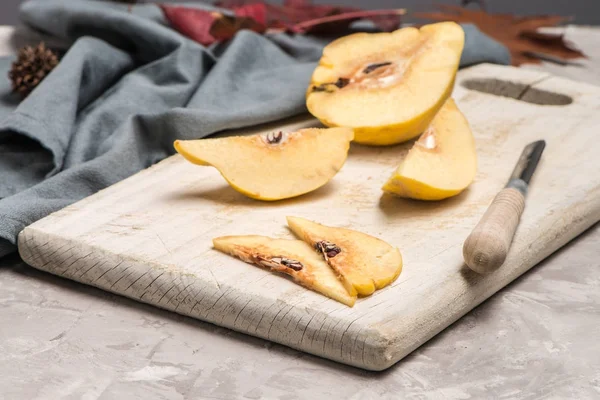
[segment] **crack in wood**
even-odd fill
[[[96,283],[107,274],[115,269],[121,265],[124,261],[125,260],[121,260],[113,267],[103,273],[92,282]]]
[[[221,293],[221,294],[213,304],[206,310],[205,311],[204,315],[207,317],[211,311],[212,311],[215,306],[229,291],[230,290],[226,290],[226,291]]]
[[[297,343],[302,344],[303,341],[306,333],[308,330],[309,326],[313,320],[318,314],[316,312],[310,319],[307,324],[306,324],[299,342]]]
[[[315,330],[315,334],[312,336],[310,344],[311,348],[313,347],[315,339],[317,338],[322,331],[324,325],[329,321],[327,317],[325,317],[318,330]],[[324,344],[322,350],[324,351]]]
[[[364,316],[363,313],[356,318],[350,322],[344,331],[341,336],[340,343],[340,356],[343,359],[344,338],[345,335],[353,324],[358,320]]]
[[[166,251],[170,254],[172,254],[171,250],[167,247],[165,243],[158,233],[154,232],[154,233],[159,240],[162,244]]]
[[[208,293],[208,289],[207,291],[202,293],[201,292],[202,296],[199,300],[198,299],[190,311],[190,314],[193,314],[193,311],[198,304],[205,298]],[[209,294],[214,295],[220,291],[215,290]],[[213,288],[214,290],[214,287]]]
[[[58,271],[64,264],[66,262],[72,258],[75,257],[77,257],[77,253],[72,251],[68,257],[61,259],[59,263],[56,263],[51,267],[53,271]],[[73,246],[68,250],[66,250],[66,252],[75,248],[77,246]]]
[[[85,266],[85,264],[84,264],[71,273],[71,276],[74,277],[75,277],[78,272],[82,270]],[[100,265],[106,262],[106,260],[98,260],[97,262],[92,265],[92,268],[100,264]]]
[[[45,258],[51,257],[53,255],[63,247],[64,247],[71,243],[65,243],[65,244],[57,249],[53,252],[47,255],[44,255],[42,261],[45,261]],[[49,264],[56,261],[57,260],[51,259],[50,259],[47,261],[42,265],[38,268],[42,269],[46,268]],[[73,246],[66,250],[64,251],[67,251],[72,250],[75,246],[74,244]]]
[[[238,313],[234,321],[233,326],[236,327],[237,323],[237,321],[239,317],[248,305],[252,300],[253,299],[249,299],[246,303],[242,308],[240,312]]]
[[[350,349],[350,359],[354,359],[353,355],[353,351],[356,347],[357,349],[357,341],[360,337],[361,333],[365,327],[364,326],[360,326],[354,337],[354,340]],[[364,357],[364,341],[362,341],[358,342],[363,344],[363,351],[361,352]]]
[[[206,294],[204,293],[203,293],[201,298],[197,300],[196,301],[193,307],[191,308],[190,313],[191,315],[195,315],[194,312],[195,307],[197,307],[200,302],[205,298]]]
[[[171,283],[168,278],[168,276],[164,279],[159,280],[161,281],[157,281],[157,286],[156,288],[149,296],[150,299],[154,299],[157,294],[162,292],[163,291],[163,287],[170,284]]]
[[[182,304],[185,304],[185,299],[186,301],[190,294],[191,293],[187,293],[185,297],[180,301],[178,301],[174,311],[177,312],[179,308]],[[195,283],[193,280],[192,282],[187,285],[182,289],[180,293],[186,292],[189,287]]]
[[[167,294],[174,288],[176,288],[176,283],[173,283],[171,287],[163,294],[156,304],[160,304]],[[169,298],[167,302],[168,303],[171,299]]]
[[[214,280],[215,283],[219,291],[221,290],[220,285],[213,272],[211,268],[212,267],[207,267],[207,268],[211,275]]]
[[[144,291],[144,293],[139,298],[141,301],[146,294],[151,285],[165,273],[165,271],[163,271],[155,278],[143,289]]]
[[[334,331],[337,327],[343,320],[338,318],[335,324],[335,325],[327,330],[326,335],[324,340],[323,351],[323,352],[327,351],[325,349],[327,343],[327,339],[329,335],[330,332]],[[334,348],[334,340],[336,339],[331,339],[333,340],[331,343],[331,349],[333,352]]]
[[[276,315],[274,317],[271,321],[268,332],[267,333],[267,338],[271,339],[270,338],[271,331],[274,325],[273,323],[277,318],[281,311],[287,307],[293,307],[284,304],[282,308],[280,308]]]
[[[277,304],[275,303],[271,303],[266,310],[262,311],[264,312],[262,313],[258,323],[255,327],[254,333],[256,334],[264,317],[271,309],[274,304]]]
[[[84,256],[77,259],[70,264],[65,268],[63,269],[61,273],[64,273],[72,266],[77,262],[83,260],[89,256],[92,255],[92,251]],[[57,270],[58,272],[58,269]]]
[[[132,275],[136,270],[133,263],[130,264],[130,265],[126,267],[123,271],[123,275],[116,281],[111,285],[109,290],[112,290],[118,282],[119,282],[125,278],[126,278]],[[125,275],[126,272],[130,269],[132,269],[133,267],[133,269],[129,274]]]
[[[33,263],[42,257],[42,253],[35,244],[33,246],[29,244],[33,241],[33,236],[29,233],[29,229],[25,229],[22,234],[23,240],[23,244],[21,245],[19,250],[21,254],[21,256],[24,260],[26,259]],[[18,237],[18,242],[20,241],[21,236]]]
[[[95,267],[95,265],[91,267],[84,272],[77,278],[75,279],[82,279],[83,277],[84,276]],[[105,264],[105,262],[103,262],[99,265],[101,265]],[[81,269],[83,269],[82,267]]]
[[[132,282],[125,290],[126,292],[136,283],[150,272],[150,270],[147,270],[139,277]]]

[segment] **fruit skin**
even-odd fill
[[[330,127],[343,126],[353,127],[355,134],[354,141],[362,144],[383,146],[405,142],[419,135],[426,128],[452,92],[464,44],[464,30],[455,22],[443,22],[423,26],[420,30],[413,27],[403,28],[391,33],[358,33],[335,40],[324,49],[319,65],[314,72],[306,94],[308,111],[325,125]],[[359,88],[352,82],[340,88],[331,85],[327,86],[327,91],[313,91],[315,87],[342,78],[348,79],[365,65],[369,62],[392,60],[399,56],[399,78],[391,86]],[[394,44],[406,53],[408,57],[394,55]],[[422,50],[421,44],[432,46],[432,50]],[[358,51],[352,51],[352,42],[357,42]],[[377,53],[377,46],[384,48],[383,52]],[[349,112],[352,103],[359,104]]]
[[[452,94],[454,83],[454,79],[437,103],[431,108],[425,111],[413,119],[402,123],[385,127],[364,127],[354,128],[355,136],[355,142],[366,145],[375,146],[387,146],[402,143],[413,139],[421,134],[427,127],[443,105],[446,100]],[[330,125],[323,123],[328,126],[336,126]]]
[[[258,235],[241,235],[239,236],[225,236],[212,239],[215,249],[238,258],[248,263],[268,268],[274,271],[283,273],[292,277],[297,283],[351,307],[355,304],[357,296],[355,290],[347,291],[337,275],[315,250],[301,240],[276,239]],[[274,257],[282,257],[302,262],[302,268],[298,270],[288,267],[271,263],[267,264],[261,264],[261,260],[270,259]]]
[[[342,228],[326,226],[303,218],[287,216],[288,227],[300,238],[315,248],[319,242],[326,241],[336,245],[341,251],[332,257],[324,257],[327,262],[340,276],[344,285],[348,291],[355,290],[359,296],[367,296],[395,281],[402,271],[402,256],[398,250],[382,240],[358,231]]]
[[[176,151],[189,161],[198,165],[216,167],[229,185],[237,191],[253,199],[267,201],[274,201],[299,196],[315,190],[327,184],[343,166],[347,158],[349,147],[354,135],[351,128],[336,128],[324,129],[310,128],[284,134],[282,141],[271,145],[266,141],[267,135],[240,136],[210,139],[190,140],[175,140],[174,145]]]
[[[391,179],[383,186],[383,190],[388,193],[395,195],[399,197],[409,198],[417,200],[436,201],[443,200],[458,195],[463,191],[462,189],[450,190],[439,189],[415,180],[413,179],[403,177],[398,179]]]
[[[401,197],[430,201],[441,200],[458,195],[471,184],[475,177],[477,169],[477,158],[474,138],[467,120],[455,104],[454,100],[449,98],[434,119],[426,132],[415,144],[406,157],[382,188],[386,192]],[[423,143],[428,140],[427,135],[433,135],[431,143],[435,143],[436,147],[429,150]]]

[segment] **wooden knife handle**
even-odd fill
[[[465,262],[469,268],[478,273],[483,274],[493,271],[502,265],[505,260],[523,211],[525,202],[524,196],[519,190],[512,188],[505,188],[497,194],[493,201],[479,222],[464,243],[463,250],[463,255]]]

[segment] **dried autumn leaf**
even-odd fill
[[[184,35],[206,46],[218,41],[231,39],[239,30],[246,29],[254,31],[258,33],[263,33],[266,29],[265,25],[255,19],[259,14],[247,9],[241,13],[246,13],[249,15],[231,16],[225,15],[219,12],[179,6],[172,6],[161,4],[160,7],[171,26]]]
[[[271,29],[287,30],[292,32],[317,34],[326,33],[344,33],[353,22],[362,19],[369,19],[380,29],[384,31],[391,31],[396,29],[401,25],[400,14],[395,10],[386,10],[366,11],[358,8],[327,5],[317,5],[308,0],[287,0],[281,5],[270,4],[261,2],[240,0],[224,0],[214,4],[219,7],[230,9],[238,16],[251,16]]]
[[[170,6],[161,4],[160,7],[165,17],[173,28],[182,34],[206,46],[211,44],[217,40],[214,37],[210,32],[211,27],[216,18],[221,14],[198,9],[178,6]]]
[[[354,8],[322,5],[313,5],[308,1],[301,0],[295,1],[285,1],[283,5],[279,5],[262,2],[239,0],[225,0],[215,3],[215,6],[232,10],[236,15],[253,17],[271,29],[276,28],[290,28],[294,25],[301,22],[332,15],[359,10]]]
[[[512,64],[517,66],[526,63],[540,63],[540,55],[544,55],[564,59],[572,59],[586,57],[583,53],[564,40],[564,35],[549,34],[538,31],[539,28],[556,26],[568,19],[560,16],[538,16],[520,17],[509,14],[491,14],[481,10],[472,10],[461,7],[445,5],[438,6],[443,11],[415,13],[415,17],[438,21],[453,21],[459,23],[473,23],[484,33],[505,45],[511,53]]]
[[[268,24],[268,11],[266,3],[254,3],[252,4],[247,4],[231,8],[236,16],[241,17],[246,17],[254,19],[257,22],[265,26],[269,25]]]
[[[313,5],[307,0],[286,0],[283,5],[275,5],[262,2],[247,2],[243,0],[225,0],[214,4],[218,7],[230,10],[233,15],[226,15],[220,12],[180,6],[160,5],[162,11],[172,27],[184,35],[206,46],[215,42],[231,39],[239,30],[246,29],[259,33],[264,33],[267,29],[303,34],[345,34],[352,22],[363,19],[368,19],[372,21],[383,31],[390,31],[398,28],[400,24],[400,15],[404,14],[404,10],[385,10],[365,11],[355,8],[324,5]]]
[[[284,0],[283,4],[287,7],[293,7],[298,8],[304,6],[310,5],[312,1],[308,0]]]
[[[265,25],[261,24],[251,17],[239,16],[232,17],[223,15],[221,13],[220,17],[216,18],[210,28],[210,33],[216,40],[221,41],[231,39],[239,30],[245,29],[260,33],[264,33],[266,29]]]

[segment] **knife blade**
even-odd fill
[[[525,206],[525,200],[531,179],[537,167],[546,144],[544,139],[528,144],[522,152],[505,187],[498,193],[474,229],[464,242],[463,249],[463,257],[467,266],[474,271],[481,274],[486,274],[497,269],[504,263]]]

